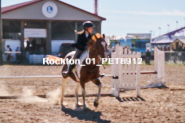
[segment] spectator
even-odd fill
[[[183,52],[185,52],[185,44],[182,49]]]
[[[7,52],[7,57],[6,62],[9,63],[10,62],[12,49],[11,50],[10,45],[7,45],[6,54]]]
[[[164,51],[167,51],[167,47],[165,45],[164,47]]]
[[[154,47],[153,45],[151,50],[154,51]]]
[[[21,58],[20,49],[18,46],[16,49],[16,58],[15,62],[18,63],[20,63],[21,59],[20,61]]]
[[[115,52],[115,47],[113,45],[112,50],[112,52]]]
[[[27,45],[26,43],[26,47],[25,51],[29,51],[30,49],[30,44],[29,40],[26,41]]]
[[[151,51],[150,53],[149,48],[147,48],[146,54],[145,58],[146,56],[145,63],[149,65],[150,65]]]
[[[24,63],[25,59],[24,61],[25,57],[25,54],[23,54],[23,47],[20,47],[20,53],[21,51],[20,56],[20,63]]]
[[[30,62],[29,61],[29,54],[31,49],[30,48],[30,43],[28,39],[27,41],[27,45],[25,50],[25,54],[22,55],[26,57],[23,57],[26,59],[26,63]],[[36,42],[31,42],[35,45],[34,43]]]
[[[34,51],[34,53],[37,49],[36,39],[34,38],[31,43],[32,45],[32,51]]]
[[[170,46],[169,45],[167,49],[168,49],[169,52],[170,50]]]
[[[172,47],[172,51],[176,51],[173,45]]]
[[[178,50],[178,51],[182,51],[182,45],[179,45]]]
[[[127,54],[129,54],[130,48],[129,46],[126,46],[127,52]]]
[[[161,51],[164,51],[164,47],[161,47]]]

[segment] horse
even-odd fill
[[[78,100],[78,92],[81,86],[82,90],[83,104],[83,109],[86,109],[85,98],[86,94],[85,89],[85,83],[92,81],[95,85],[97,85],[99,89],[98,92],[97,97],[94,102],[94,106],[97,107],[98,107],[100,98],[102,85],[99,79],[100,74],[99,73],[100,67],[99,62],[100,64],[100,58],[106,58],[107,56],[107,45],[105,41],[105,35],[102,36],[101,34],[97,33],[93,35],[92,36],[92,37],[87,44],[87,47],[85,51],[87,55],[82,62],[83,63],[83,67],[82,65],[81,68],[79,72],[80,76],[78,78],[76,74],[75,73],[75,68],[68,77],[63,76],[62,87],[61,103],[61,107],[64,107],[63,104],[64,93],[66,85],[66,82],[69,77],[78,83],[75,91],[76,101],[76,107],[80,107],[81,106]],[[65,59],[72,59],[72,58],[75,53],[76,52],[72,51],[65,56]],[[95,59],[94,62],[92,62],[89,64],[86,63],[86,58]],[[68,68],[68,65],[64,63],[61,72],[61,73]],[[80,57],[83,57],[83,53],[82,56]],[[76,66],[77,68],[77,65]]]

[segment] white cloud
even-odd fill
[[[164,11],[156,12],[142,11],[110,11],[114,13],[128,14],[143,15],[153,15],[160,16],[158,15],[167,16],[185,16],[185,12],[179,11],[180,10],[176,10],[172,11]]]

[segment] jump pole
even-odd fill
[[[27,79],[40,78],[60,78],[63,76],[59,75],[46,75],[48,76],[44,75],[46,76],[3,76],[5,77],[1,76],[0,79]]]

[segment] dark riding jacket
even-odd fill
[[[71,46],[74,46],[78,49],[84,51],[86,47],[88,42],[91,38],[92,35],[90,33],[87,38],[85,32],[83,32],[83,33],[78,35],[77,42]]]

